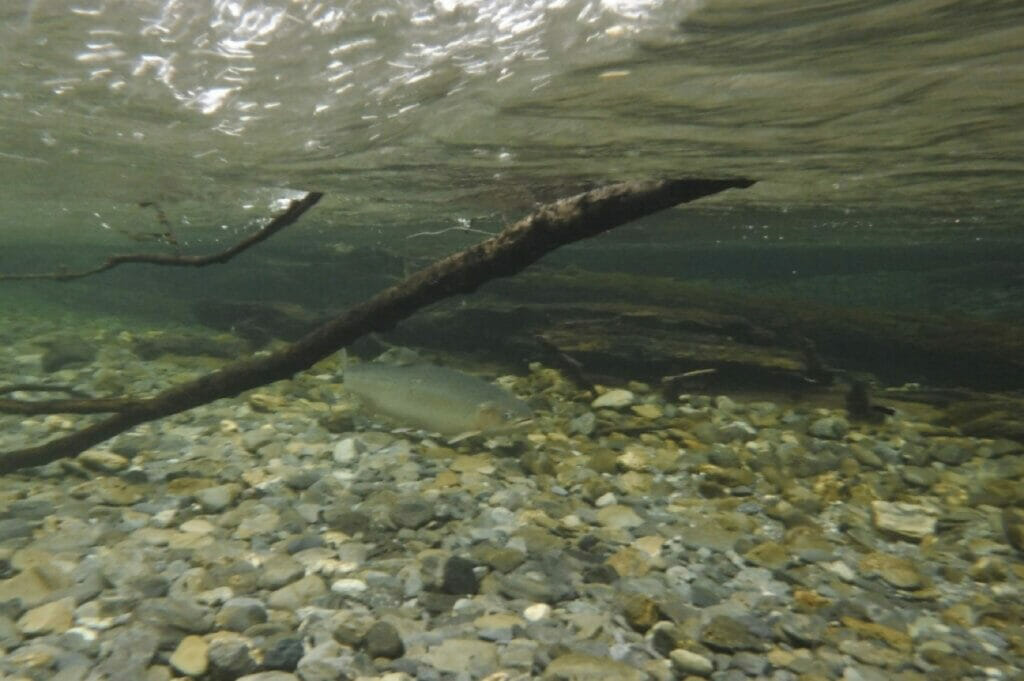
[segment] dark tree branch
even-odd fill
[[[640,217],[731,188],[746,188],[754,182],[746,179],[710,180],[676,180],[620,183],[574,196],[545,206],[491,238],[442,259],[327,322],[294,343],[268,355],[246,359],[164,391],[155,396],[118,405],[116,414],[81,430],[34,447],[0,454],[0,474],[74,455],[132,427],[279,380],[287,379],[368,333],[386,330],[421,308],[450,296],[471,292],[491,279],[513,275],[562,245],[592,237]]]
[[[310,192],[300,199],[292,200],[286,210],[254,233],[225,250],[210,255],[177,255],[154,253],[144,253],[122,254],[110,256],[104,263],[92,269],[77,271],[63,271],[20,274],[16,273],[0,274],[0,281],[23,280],[49,280],[66,281],[95,275],[126,263],[140,263],[167,266],[201,267],[213,264],[223,264],[254,245],[263,241],[294,222],[321,199],[322,193]]]

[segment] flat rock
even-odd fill
[[[643,524],[643,519],[631,508],[627,506],[619,504],[612,504],[599,509],[596,514],[598,522],[606,527],[620,529],[627,529],[638,526]]]
[[[51,566],[32,566],[6,580],[0,580],[0,602],[15,599],[19,599],[24,607],[33,607],[49,600],[55,592],[71,586],[72,582],[69,576],[59,569]]]
[[[875,500],[872,504],[872,517],[874,524],[877,529],[895,534],[908,539],[919,539],[934,534],[938,518],[927,508],[919,505],[902,502],[890,502]]]
[[[596,398],[590,405],[594,408],[620,408],[628,406],[634,403],[635,399],[634,393],[625,389],[611,389]]]
[[[229,507],[234,501],[241,489],[240,485],[236,483],[229,483],[204,488],[196,491],[195,496],[196,501],[200,504],[205,512],[210,513],[218,513]]]
[[[774,541],[767,541],[755,546],[744,554],[744,558],[755,565],[773,570],[777,570],[783,568],[793,560],[793,556],[790,550]]]
[[[91,470],[110,474],[117,473],[126,469],[130,464],[129,458],[108,451],[91,449],[84,452],[76,457],[76,461],[80,463],[85,467]]]
[[[913,560],[885,553],[876,552],[864,556],[859,563],[860,570],[867,575],[876,575],[894,587],[907,590],[920,588],[925,583]]]
[[[494,643],[472,639],[460,639],[456,638],[445,640],[439,645],[432,647],[423,658],[439,671],[454,673],[464,672],[475,678],[481,678],[493,673],[498,668],[498,648]]]
[[[267,621],[268,616],[264,604],[257,598],[239,597],[227,600],[215,616],[215,624],[218,628],[230,631],[241,632],[253,626]]]
[[[140,486],[130,484],[118,478],[104,477],[86,484],[90,486],[90,492],[96,496],[101,503],[116,506],[127,506],[135,504],[143,500],[144,496]]]
[[[541,678],[547,681],[645,681],[649,678],[644,672],[631,666],[607,657],[600,657],[575,652],[562,655],[552,660],[545,670]]]
[[[308,575],[272,593],[268,600],[268,604],[273,608],[285,610],[295,610],[310,603],[315,598],[328,592],[327,588],[322,579],[315,575]]]
[[[756,635],[742,622],[734,618],[722,615],[718,615],[712,618],[700,633],[700,642],[712,649],[725,652],[735,652],[743,650],[758,652],[765,650],[765,641]]]
[[[27,611],[18,621],[18,627],[23,634],[30,636],[64,632],[71,626],[74,609],[74,601],[72,597],[67,597],[38,606]]]
[[[303,576],[305,570],[302,564],[290,556],[278,554],[273,554],[264,561],[260,568],[259,585],[263,588],[273,590],[281,588]]]

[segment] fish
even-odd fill
[[[380,362],[368,362],[346,366],[342,373],[345,389],[359,398],[364,407],[399,423],[448,436],[463,436],[470,433],[492,434],[513,431],[532,419],[532,412],[527,404],[504,389],[482,379],[451,368],[421,362],[397,365]]]

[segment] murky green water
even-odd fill
[[[3,0],[0,4],[0,680],[195,679],[667,680],[674,679],[1024,679],[1024,239],[1019,201],[1024,159],[1024,1],[1000,0]],[[569,245],[522,272],[425,308],[374,335],[402,304],[344,312],[444,255],[474,243],[546,202],[614,181],[680,177],[744,177],[757,181]],[[295,223],[227,263],[198,269],[133,264],[65,283],[5,275],[92,269],[112,254],[205,255],[240,242],[309,191],[325,197]],[[380,353],[440,367],[359,364]]]
[[[629,0],[534,2],[255,2],[103,1],[80,5],[43,0],[4,3],[0,25],[0,187],[4,208],[0,268],[16,272],[91,265],[108,253],[152,248],[164,252],[203,252],[239,239],[298,192],[317,189],[327,195],[311,214],[230,270],[180,273],[137,269],[95,282],[111,305],[126,287],[167,295],[168,307],[200,291],[299,299],[341,304],[398,276],[393,272],[371,283],[333,260],[354,248],[376,247],[411,259],[406,269],[468,244],[545,201],[608,181],[665,176],[745,176],[759,180],[753,188],[722,194],[567,250],[552,260],[601,271],[637,272],[827,302],[1015,320],[1022,291],[1019,187],[1024,168],[1024,9],[1015,2],[828,2],[806,3]],[[168,231],[179,246],[169,246],[154,236]]]

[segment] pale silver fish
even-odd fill
[[[348,366],[342,371],[345,388],[360,398],[365,406],[400,423],[451,436],[473,432],[492,433],[512,430],[533,416],[526,403],[499,387],[476,377],[449,368],[423,363],[400,365],[371,362]]]

